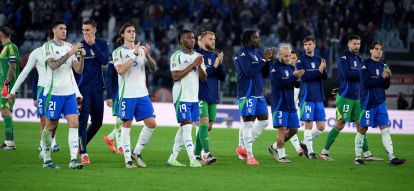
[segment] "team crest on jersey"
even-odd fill
[[[93,58],[95,55],[95,54],[92,49],[90,49],[90,53]]]
[[[358,62],[354,61],[354,67],[357,67],[357,63]]]
[[[290,76],[289,75],[289,73],[286,69],[285,72],[286,77]]]
[[[311,62],[311,66],[314,70],[315,68],[316,67],[314,62]]]
[[[208,65],[212,65],[212,62],[210,58],[208,58]]]
[[[379,69],[376,69],[376,75],[379,76]]]

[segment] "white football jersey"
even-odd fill
[[[38,82],[38,86],[46,87],[45,86],[49,84],[46,78],[45,65],[45,60],[42,51],[42,47],[38,47],[30,53],[28,60],[24,68],[20,74],[19,75],[10,93],[15,94],[17,90],[18,90],[23,82],[27,77],[31,70],[35,67],[36,67],[38,74],[39,77]]]
[[[118,90],[120,98],[136,98],[143,97],[148,95],[148,91],[146,86],[146,82],[145,65],[147,61],[143,48],[140,48],[132,66],[122,75],[118,75],[118,85],[119,89]],[[135,57],[134,53],[134,49],[129,49],[123,45],[114,50],[112,55],[113,59],[114,67],[116,67],[125,63],[132,58]]]
[[[173,102],[176,103],[177,101],[190,102],[198,102],[199,80],[198,68],[196,67],[180,80],[174,82],[173,89]],[[193,54],[189,54],[185,53],[181,50],[177,50],[171,57],[170,61],[170,65],[171,71],[182,71],[194,62],[194,61],[200,54],[194,51]],[[203,60],[201,67],[205,71],[205,65]]]
[[[73,55],[66,60],[64,64],[63,64],[53,71],[47,64],[46,69],[46,77],[49,81],[45,88],[44,94],[46,95],[49,91],[53,95],[70,95],[74,93],[78,94],[79,90],[76,83],[72,69],[72,62],[78,59]],[[53,39],[43,45],[42,49],[45,60],[50,58],[59,59],[67,53],[69,52],[72,46],[69,42],[63,42],[63,45],[59,46]]]

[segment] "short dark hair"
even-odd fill
[[[242,34],[242,45],[246,46],[246,45],[250,44],[249,43],[252,39],[253,34],[257,33],[257,31],[253,29],[249,29],[245,30]]]
[[[83,22],[83,25],[90,25],[96,28],[97,27],[97,23],[92,19],[88,19],[90,20],[85,20],[87,21]]]
[[[350,35],[348,38],[348,42],[349,42],[353,40],[361,40],[361,38],[357,35],[353,34],[355,35]]]
[[[293,51],[292,49],[291,54],[295,54],[298,55],[298,52],[294,50]]]
[[[53,28],[54,28],[59,25],[61,24],[65,24],[66,23],[62,20],[57,20],[53,21],[50,28],[52,32]]]
[[[181,37],[186,34],[191,33],[192,33],[192,31],[184,29],[180,31],[178,35],[178,43],[180,44]]]
[[[7,36],[5,37],[10,38],[11,34],[11,29],[10,28],[6,26],[2,26],[1,28],[0,26],[0,32],[4,34],[4,36]]]
[[[381,42],[377,41],[373,42],[370,46],[370,50],[373,50],[374,49],[376,45],[380,45],[383,49],[383,44]]]
[[[315,43],[315,38],[312,36],[307,36],[303,39],[303,43],[305,43],[311,41],[314,43]]]

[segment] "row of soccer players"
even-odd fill
[[[310,36],[304,38],[303,42],[304,54],[300,55],[298,61],[290,61],[299,55],[292,56],[292,51],[287,47],[280,47],[278,59],[274,61],[271,60],[274,48],[267,49],[263,55],[257,50],[260,45],[260,36],[255,30],[246,30],[242,36],[243,47],[234,57],[235,66],[237,71],[237,94],[240,112],[243,119],[243,125],[239,134],[239,146],[235,149],[241,159],[245,159],[248,165],[259,165],[258,161],[254,158],[252,148],[253,143],[260,135],[263,130],[268,124],[268,113],[265,100],[263,96],[263,78],[270,75],[271,83],[271,104],[273,127],[278,130],[276,141],[269,146],[268,150],[275,160],[282,163],[291,163],[286,157],[284,143],[290,139],[300,156],[303,154],[310,159],[318,159],[317,155],[313,149],[313,140],[321,134],[325,128],[326,117],[323,103],[324,99],[323,81],[327,79],[326,61],[315,54],[315,39]],[[385,90],[389,88],[390,84],[391,71],[388,66],[380,61],[383,51],[383,45],[378,42],[373,43],[370,48],[371,58],[363,61],[358,55],[361,39],[356,35],[350,35],[348,41],[348,49],[338,63],[338,91],[336,97],[336,122],[334,128],[330,131],[324,147],[320,154],[320,160],[333,160],[329,155],[329,150],[339,133],[343,129],[346,122],[355,122],[357,129],[355,140],[355,164],[360,165],[365,164],[364,160],[384,160],[372,155],[368,148],[368,143],[366,137],[366,132],[369,126],[381,128],[382,141],[385,148],[391,165],[400,165],[405,163],[405,159],[399,159],[394,156],[393,147],[388,124],[388,116],[385,101]],[[299,119],[304,122],[305,126],[303,142],[299,142],[296,134],[299,127]],[[294,88],[300,88],[299,99],[300,118],[298,115],[294,100]],[[316,129],[312,130],[313,122],[316,122]],[[254,125],[255,118],[259,121]]]
[[[193,51],[195,43],[194,35],[189,31],[182,31],[179,36],[180,49],[171,56],[171,69],[174,82],[173,94],[177,117],[180,127],[177,133],[172,154],[167,164],[175,166],[183,166],[176,159],[180,149],[185,145],[190,159],[190,166],[202,166],[194,155],[191,134],[192,123],[198,121],[199,115],[198,98],[213,91],[216,96],[207,96],[207,101],[202,99],[201,104],[202,118],[197,136],[198,146],[202,145],[195,154],[199,154],[202,148],[208,153],[208,145],[205,141],[208,134],[208,130],[214,120],[215,108],[214,101],[218,101],[217,86],[218,80],[224,78],[225,74],[221,65],[223,54],[216,54],[211,52],[214,48],[214,33],[208,32],[201,34],[200,52],[205,56],[203,63],[203,56]],[[144,48],[139,44],[135,45],[135,29],[133,25],[127,24],[121,28],[118,44],[124,43],[113,52],[113,58],[115,69],[119,76],[119,95],[120,107],[113,107],[121,109],[120,115],[123,125],[120,138],[127,168],[135,167],[131,159],[135,159],[140,166],[145,166],[140,153],[152,134],[155,124],[153,108],[145,84],[145,68],[144,64],[149,63],[151,70],[156,71],[156,65],[149,53],[150,48],[147,44]],[[238,70],[238,95],[240,108],[244,123],[240,135],[240,145],[237,149],[238,154],[246,159],[248,164],[259,164],[254,158],[251,149],[252,143],[267,125],[267,109],[263,109],[262,84],[262,74],[268,75],[270,60],[274,49],[267,50],[263,56],[257,52],[260,42],[257,32],[248,30],[243,33],[243,47],[241,51],[235,58],[236,69]],[[43,55],[48,61],[48,66],[53,72],[49,71],[50,85],[45,85],[46,92],[50,93],[47,108],[38,103],[40,114],[44,107],[47,118],[46,128],[42,134],[42,156],[44,160],[44,167],[55,169],[56,165],[50,160],[50,131],[56,128],[60,111],[65,114],[71,127],[75,131],[77,124],[71,116],[76,116],[72,105],[66,106],[65,102],[76,103],[74,100],[77,87],[76,82],[54,79],[60,77],[55,72],[61,72],[71,79],[69,70],[61,70],[61,65],[71,58],[70,63],[74,64],[75,71],[81,73],[83,68],[83,62],[86,52],[80,50],[80,62],[70,56],[79,51],[81,44],[75,44],[70,50],[70,44],[60,52],[69,52],[61,56],[57,55],[52,59],[51,53],[60,54],[53,49],[63,48],[57,42],[65,44],[66,28],[62,23],[53,25],[54,39],[43,46]],[[277,161],[289,162],[284,155],[284,148],[282,140],[286,140],[295,135],[298,121],[290,111],[292,107],[289,100],[291,91],[278,91],[277,87],[287,90],[289,86],[284,80],[292,81],[293,86],[298,86],[296,79],[301,79],[302,87],[312,86],[317,87],[321,90],[322,85],[316,78],[326,78],[326,63],[313,55],[314,39],[308,37],[303,41],[306,53],[298,62],[298,69],[300,64],[306,62],[306,58],[310,60],[308,69],[304,67],[294,71],[289,67],[284,70],[276,67],[278,62],[270,65],[272,84],[272,105],[274,126],[279,128],[278,142],[268,148]],[[316,158],[315,154],[312,149],[312,139],[320,134],[324,127],[324,113],[323,106],[318,99],[323,99],[323,93],[314,95],[306,89],[301,91],[301,112],[301,118],[305,121],[305,145],[302,145],[305,154],[311,158]],[[140,135],[136,148],[131,153],[129,134],[129,130],[133,117],[137,120],[143,120],[145,125]],[[198,91],[198,79],[204,81],[215,74],[217,78],[212,81],[203,82],[213,84],[213,88],[207,86],[206,92]],[[278,63],[289,63],[290,50],[286,48],[281,49]],[[76,154],[72,153],[78,145],[71,145],[71,163],[73,168],[81,168],[76,159]],[[216,160],[212,155],[208,154],[205,161],[210,163]],[[317,121],[318,131],[311,131],[313,120]],[[326,149],[321,153],[321,158],[330,159]],[[253,121],[258,118],[257,128],[253,128]],[[390,151],[390,161],[397,160]],[[73,90],[73,92],[64,92],[62,87]],[[351,109],[349,104],[345,104],[344,111]],[[310,83],[303,83],[306,77],[310,77]],[[77,137],[69,134],[70,140],[77,140]],[[316,71],[320,75],[307,74]],[[342,125],[337,125],[339,130]]]
[[[82,91],[82,89],[101,88],[100,84],[93,84],[93,80],[89,79],[87,74],[110,61],[98,57],[109,57],[109,54],[102,56],[108,50],[102,44],[102,40],[95,38],[96,26],[95,21],[86,21],[83,25],[84,41],[72,45],[66,41],[66,26],[63,21],[57,21],[52,24],[53,39],[38,48],[31,53],[28,63],[21,75],[16,80],[17,74],[12,80],[10,93],[5,100],[8,104],[8,111],[12,110],[16,92],[33,67],[38,70],[37,93],[35,104],[41,120],[41,150],[40,157],[44,160],[43,168],[59,168],[51,159],[52,139],[62,113],[66,117],[69,127],[69,143],[71,160],[68,166],[72,169],[81,169],[84,164],[90,164],[86,149],[86,145],[97,131],[102,123],[102,117],[94,117],[92,113],[104,113],[91,110],[97,107],[92,101],[101,100],[102,94],[93,96],[87,95],[95,92]],[[178,51],[171,57],[176,59],[172,62],[172,73],[175,81],[174,90],[175,106],[180,113],[178,119],[180,127],[177,133],[172,154],[167,164],[174,166],[184,166],[176,160],[179,151],[185,143],[190,159],[190,167],[201,167],[200,161],[210,164],[217,160],[208,151],[208,131],[211,127],[218,97],[218,80],[224,80],[225,76],[224,70],[221,65],[223,54],[215,54],[210,51],[214,48],[214,33],[210,32],[203,33],[200,41],[206,41],[204,53],[213,57],[205,60],[210,63],[209,69],[204,66],[201,54],[194,52],[194,35],[189,36],[190,32],[180,33],[179,39],[182,50]],[[117,129],[104,139],[113,151],[124,154],[126,167],[131,168],[137,167],[131,162],[134,158],[139,166],[146,166],[141,157],[140,153],[145,145],[149,140],[156,125],[154,112],[145,83],[145,65],[148,64],[151,71],[157,71],[156,63],[150,54],[150,45],[135,44],[135,27],[131,24],[124,24],[120,30],[120,37],[117,41],[117,48],[113,53],[113,67],[117,75],[119,88],[110,93],[114,96],[113,101],[107,98],[107,104],[114,108],[114,115],[118,115],[122,122],[121,132]],[[198,121],[199,114],[191,111],[198,111],[198,75],[199,71],[207,80],[207,74],[210,74],[209,81],[205,81],[206,91],[210,93],[206,102],[200,104],[203,108],[204,116],[201,121],[197,140],[196,157],[193,152],[193,146],[191,138],[191,126],[193,118]],[[131,153],[129,131],[134,116],[137,121],[144,121],[144,127],[135,148]],[[82,113],[87,109],[86,122],[89,116],[89,109],[92,119],[92,123],[87,132],[87,136],[82,137],[83,133],[79,127],[82,122]],[[113,141],[117,136],[122,149],[115,149]],[[77,73],[82,75],[77,85],[72,69]],[[78,120],[78,102],[82,102],[81,116]],[[77,157],[78,149],[81,153],[82,164],[78,162]],[[83,63],[96,58],[101,63]],[[203,161],[200,155],[202,149],[207,153]],[[215,89],[211,90],[207,86],[212,83]],[[181,89],[189,89],[187,93],[181,93]],[[11,143],[8,147],[15,149],[15,145]],[[114,89],[115,83],[108,83],[113,85],[110,90]],[[212,99],[214,103],[206,103]],[[82,88],[82,81],[86,87]],[[11,59],[9,64],[14,65]],[[187,69],[181,68],[188,65]],[[94,129],[92,133],[88,131]],[[99,66],[90,66],[94,64]]]

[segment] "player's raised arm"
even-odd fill
[[[79,61],[75,58],[73,57],[72,63],[72,67],[76,73],[81,74],[83,72],[84,68],[84,61],[86,53],[85,50],[86,49],[80,48],[79,48],[77,52],[76,51],[76,55],[80,56],[79,57]],[[75,44],[80,44],[80,45],[82,48],[82,44],[81,43],[77,43]]]

